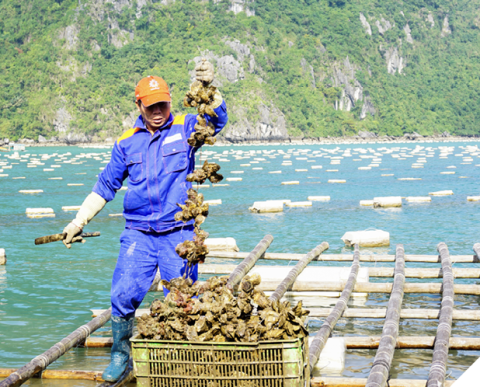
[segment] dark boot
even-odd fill
[[[111,362],[102,375],[102,378],[106,381],[113,382],[118,380],[127,367],[130,356],[130,344],[129,340],[132,335],[135,316],[128,318],[123,318],[111,315],[113,339],[114,340],[111,351]]]

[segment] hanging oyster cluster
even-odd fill
[[[288,301],[281,302],[268,299],[263,292],[256,289],[261,280],[259,275],[255,274],[251,276],[245,276],[240,285],[237,298],[227,285],[228,277],[212,277],[203,283],[197,281],[192,285],[191,279],[177,278],[169,282],[162,280],[162,284],[170,291],[164,301],[156,300],[151,305],[151,313],[142,315],[138,321],[138,329],[143,338],[158,340],[177,340],[227,342],[255,342],[259,341],[289,339],[303,337],[309,335],[304,326],[304,321],[309,312],[303,309],[301,300],[293,309]]]
[[[196,170],[192,173],[187,176],[186,180],[190,182],[196,182],[202,184],[208,179],[212,183],[217,183],[223,180],[223,175],[216,173],[222,168],[218,164],[214,163],[209,163],[206,159],[201,169]]]
[[[183,102],[185,107],[197,107],[198,112],[197,121],[195,125],[195,130],[187,141],[192,147],[200,147],[205,144],[213,145],[217,139],[213,136],[215,132],[213,124],[207,122],[204,116],[206,114],[212,117],[218,117],[211,105],[213,103],[216,90],[216,87],[209,85],[205,82],[195,81],[191,86],[190,91],[187,92]]]
[[[198,263],[203,263],[209,251],[205,241],[209,234],[200,229],[200,225],[205,221],[208,214],[209,205],[204,202],[204,196],[193,189],[187,191],[188,198],[184,204],[177,204],[182,211],[175,214],[175,220],[180,221],[187,222],[194,219],[194,231],[195,235],[192,241],[187,240],[176,246],[176,252],[181,258],[186,259],[190,267]],[[197,122],[194,127],[195,130],[187,141],[193,147],[200,147],[205,144],[212,145],[216,142],[213,136],[215,132],[213,124],[208,123],[204,115],[206,114],[217,117],[211,105],[213,103],[216,88],[206,82],[196,81],[192,85],[190,91],[188,91],[184,100],[184,106],[189,107],[197,107],[198,111]],[[205,161],[202,168],[196,170],[187,176],[186,181],[202,184],[208,179],[212,183],[217,183],[223,180],[223,175],[216,173],[221,169],[218,164]]]

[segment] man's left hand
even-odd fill
[[[196,76],[196,80],[201,81],[206,83],[210,83],[213,81],[214,77],[214,69],[213,65],[204,58],[202,58],[202,61],[197,64],[195,68]]]

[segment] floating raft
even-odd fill
[[[311,317],[323,318],[323,324],[317,332],[312,334],[309,353],[309,364],[312,371],[327,364],[334,363],[338,365],[337,374],[344,368],[345,350],[358,349],[377,349],[368,378],[324,377],[311,377],[310,387],[385,386],[451,386],[455,382],[445,380],[447,372],[447,359],[449,350],[480,350],[480,337],[451,337],[452,320],[480,321],[480,310],[462,309],[453,307],[456,294],[480,295],[480,285],[455,284],[455,280],[461,278],[480,278],[480,268],[452,268],[452,263],[459,262],[475,264],[480,262],[480,243],[473,245],[473,254],[451,256],[445,243],[437,245],[438,255],[408,255],[402,245],[396,245],[396,255],[360,254],[359,245],[355,244],[353,254],[325,254],[329,244],[324,242],[305,254],[266,253],[274,238],[267,234],[251,252],[223,251],[211,251],[207,263],[199,266],[199,275],[229,275],[229,285],[236,286],[247,273],[259,273],[262,277],[261,289],[268,290],[270,299],[277,300],[287,297],[305,300],[315,300],[340,291],[334,307],[320,307],[309,308]],[[77,379],[101,381],[101,373],[96,371],[44,370],[48,365],[74,346],[82,346],[94,348],[111,347],[114,340],[110,337],[91,337],[91,333],[105,324],[110,319],[111,309],[101,310],[92,310],[94,319],[17,371],[10,369],[0,369],[0,377],[8,377],[0,383],[0,387],[10,387],[34,377],[61,379]],[[390,369],[395,350],[404,349],[432,349],[433,357],[428,380],[402,379],[389,379]],[[382,336],[343,336],[335,327],[340,318],[360,318],[377,319],[379,328],[383,325]],[[399,322],[403,319],[422,319],[439,320],[436,336],[399,336]],[[403,295],[408,292],[442,294],[441,309],[402,309]],[[366,295],[379,292],[390,293],[388,305],[384,308],[347,308],[347,303],[360,294]],[[120,386],[134,378],[132,367],[128,367],[118,384],[101,384]],[[409,262],[438,263],[438,268],[407,268]],[[362,262],[394,262],[396,267],[362,267]],[[328,267],[320,265],[324,261],[353,262],[350,267]],[[407,278],[441,278],[443,282],[408,282]],[[269,260],[296,261],[296,265],[268,265]],[[150,291],[161,291],[160,278],[158,274]],[[370,282],[370,277],[393,278],[393,282]],[[242,260],[238,265],[221,263],[223,258]],[[138,309],[136,316],[148,313],[148,309]],[[335,337],[330,337],[335,328]]]

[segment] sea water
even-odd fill
[[[268,251],[287,253],[306,253],[325,240],[330,244],[329,253],[352,253],[352,249],[345,247],[341,239],[344,232],[379,228],[390,233],[391,247],[361,249],[363,253],[394,254],[396,244],[404,244],[406,254],[437,254],[436,247],[439,242],[446,242],[452,255],[472,254],[473,243],[480,242],[479,229],[480,202],[467,202],[467,196],[479,196],[480,152],[476,143],[453,143],[324,145],[292,146],[288,145],[207,147],[197,155],[197,165],[204,163],[198,156],[220,164],[224,177],[241,177],[242,181],[222,181],[226,186],[211,186],[200,189],[207,200],[221,199],[223,204],[210,207],[210,213],[204,227],[212,237],[234,237],[241,251],[250,252],[267,233],[276,237]],[[123,217],[110,217],[109,214],[121,213],[125,191],[119,191],[115,199],[86,227],[85,231],[101,231],[101,237],[88,239],[85,244],[75,244],[68,251],[61,242],[35,246],[34,238],[60,232],[75,217],[75,212],[62,212],[62,206],[80,205],[91,190],[101,169],[107,165],[110,150],[72,147],[29,148],[11,159],[12,153],[0,153],[0,165],[13,166],[0,172],[9,176],[0,177],[0,248],[6,248],[8,263],[0,269],[0,368],[18,368],[91,319],[91,309],[109,308],[111,280],[119,248],[119,236],[125,225]],[[432,350],[396,350],[391,378],[427,378]],[[109,349],[75,348],[51,365],[51,369],[102,370],[109,362]],[[453,190],[452,196],[433,196],[430,203],[404,203],[401,208],[381,209],[360,206],[359,201],[381,196],[427,196],[432,191]],[[314,202],[311,208],[285,208],[283,212],[270,214],[253,214],[247,209],[256,201],[282,199],[305,202],[308,196],[331,196],[329,202]],[[372,336],[381,334],[383,319],[345,319],[341,318],[332,335]],[[335,375],[367,377],[376,350],[347,350],[345,370]],[[480,355],[479,351],[454,351],[450,350],[447,375],[456,379]],[[436,335],[437,320],[410,320],[401,320],[400,335]],[[439,309],[441,294],[405,294],[402,307]],[[478,322],[453,321],[452,336],[479,337]],[[28,207],[49,207],[55,209],[55,218],[29,219],[24,212]],[[454,305],[460,309],[478,309],[478,296],[456,295]],[[387,307],[388,294],[371,294],[363,306],[373,308]],[[317,331],[324,320],[311,318],[308,328],[312,332]],[[311,265],[350,266],[348,262],[315,262]],[[392,262],[365,263],[361,266],[394,267]],[[266,261],[259,264],[295,265],[295,261]],[[146,308],[159,293],[149,293],[141,306]],[[408,263],[407,267],[439,267],[439,264]],[[42,188],[44,193],[29,195],[17,191]],[[110,328],[108,324],[94,334],[110,336]],[[455,283],[478,284],[479,280],[455,279]],[[441,282],[441,279],[416,280],[407,278],[408,282]],[[392,279],[371,277],[371,282],[386,282]],[[344,184],[327,183],[328,179],[347,180]],[[299,180],[299,185],[280,185],[285,181]],[[69,385],[95,385],[83,380]],[[454,264],[454,267],[473,267],[477,264]],[[37,168],[26,168],[33,161],[37,161]],[[422,180],[399,180],[399,178],[418,178]],[[371,165],[370,171],[357,169]],[[62,180],[48,180],[53,177],[62,177]],[[281,165],[286,159],[292,165]],[[456,174],[440,174],[453,170]],[[234,260],[222,260],[229,263],[239,262]],[[424,168],[411,168],[420,164]]]

